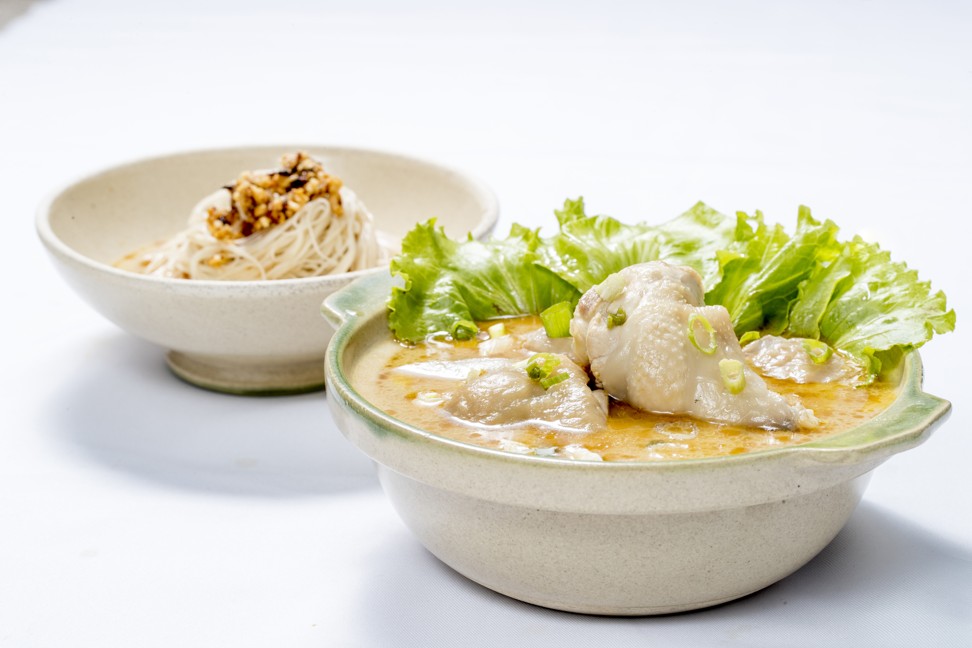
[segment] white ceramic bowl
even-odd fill
[[[192,207],[202,198],[236,178],[242,171],[273,167],[284,152],[306,150],[322,161],[326,170],[341,178],[365,202],[379,229],[399,239],[416,223],[434,216],[450,235],[483,237],[490,233],[498,216],[498,200],[484,184],[453,169],[409,157],[378,151],[320,146],[286,145],[194,151],[135,161],[88,176],[63,188],[40,206],[37,221],[39,235],[66,281],[94,308],[126,331],[168,349],[168,363],[177,375],[199,386],[236,393],[271,393],[305,391],[323,387],[323,355],[332,331],[318,315],[322,299],[370,270],[323,277],[268,281],[229,282],[169,279],[136,274],[114,268],[112,264],[127,253],[184,229]]]
[[[393,279],[377,274],[357,281],[325,301],[324,314],[339,326],[326,356],[327,397],[340,431],[376,462],[381,482],[403,520],[433,554],[465,576],[500,593],[541,606],[576,612],[617,615],[661,614],[706,607],[747,595],[779,580],[805,564],[834,538],[859,502],[871,471],[892,455],[920,444],[951,410],[948,402],[921,392],[921,365],[917,352],[905,359],[900,395],[886,411],[858,427],[814,443],[709,459],[648,462],[586,462],[508,453],[450,440],[397,420],[362,397],[351,378],[363,352],[377,340],[388,338],[385,301]]]

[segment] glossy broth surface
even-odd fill
[[[458,383],[453,380],[415,376],[395,371],[397,367],[418,362],[468,359],[480,357],[475,343],[438,343],[405,346],[389,337],[369,349],[353,369],[351,381],[365,398],[394,417],[420,428],[457,441],[520,453],[555,454],[559,449],[578,446],[595,453],[607,461],[639,461],[696,458],[737,454],[775,447],[809,442],[841,432],[872,418],[891,404],[897,393],[897,385],[880,381],[864,388],[837,384],[802,384],[766,378],[768,386],[779,393],[796,395],[805,406],[813,410],[820,422],[819,428],[797,430],[772,430],[710,423],[685,417],[644,412],[617,401],[611,401],[607,428],[588,434],[562,431],[543,426],[483,426],[455,419],[441,407],[441,396],[455,389]],[[526,317],[503,321],[509,331],[521,333],[540,326],[538,318]]]

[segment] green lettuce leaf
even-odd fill
[[[543,264],[583,293],[611,274],[631,265],[654,260],[665,260],[674,264],[691,266],[699,272],[707,289],[715,284],[722,272],[715,254],[734,240],[735,231],[731,219],[700,202],[678,217],[659,226],[650,226],[644,223],[629,225],[608,216],[587,216],[582,199],[565,201],[563,209],[555,211],[560,229],[543,250]]]
[[[800,284],[807,279],[814,270],[817,263],[830,260],[840,252],[836,242],[837,226],[829,221],[821,223],[813,219],[808,208],[800,207],[796,232],[791,238],[780,225],[767,226],[760,211],[751,216],[741,213],[737,214],[736,240],[719,255],[722,266],[722,279],[706,296],[706,303],[726,306],[737,335],[753,330],[762,330],[769,333],[778,333],[786,328],[791,304],[798,295]]]
[[[718,256],[720,251],[728,249],[736,239],[736,221],[699,202],[690,209],[674,219],[659,226],[658,229],[662,235],[659,247],[659,258],[673,264],[693,267],[703,277],[703,285],[707,291],[712,289],[722,278],[722,268]]]
[[[828,263],[817,263],[809,277],[800,284],[797,298],[791,308],[786,333],[788,337],[820,339],[820,322],[832,299],[838,285],[851,274],[850,246],[845,246],[837,258]]]
[[[700,203],[673,220],[658,226],[625,224],[607,215],[587,216],[582,199],[568,200],[556,214],[560,231],[545,239],[538,232],[514,224],[507,239],[451,241],[433,220],[417,225],[403,240],[401,253],[391,263],[392,274],[402,278],[403,286],[393,288],[388,304],[390,328],[399,339],[416,342],[434,334],[451,331],[456,322],[537,313],[561,301],[576,302],[584,292],[624,266],[658,259],[695,268],[703,278],[707,303],[726,306],[738,336],[750,331],[819,339],[854,356],[867,369],[869,377],[896,363],[904,353],[925,343],[934,334],[954,330],[955,317],[941,292],[932,294],[929,284],[877,246],[857,238],[845,243],[837,240],[838,228],[832,221],[815,221],[807,207],[800,207],[794,234],[790,237],[781,225],[767,225],[759,211],[752,216],[739,212],[734,220]]]
[[[626,225],[609,216],[587,216],[582,198],[575,200],[566,200],[563,209],[555,211],[560,227],[559,234],[552,238],[544,249],[544,265],[583,293],[610,275],[628,266],[642,262],[657,259],[659,254],[660,235],[656,228],[644,224]]]
[[[391,261],[391,273],[402,278],[403,286],[394,286],[388,304],[390,328],[399,339],[415,342],[433,334],[448,332],[458,320],[480,321],[508,315],[536,313],[557,302],[568,301],[575,303],[582,293],[538,262],[544,243],[537,231],[514,225],[506,239],[483,242],[475,240],[453,241],[433,219],[418,225],[403,238],[401,253]]]
[[[793,311],[820,312],[817,319],[819,336],[812,335],[813,330],[803,326],[804,320],[791,320],[795,325],[786,333],[806,337],[816,337],[850,354],[863,364],[871,377],[885,368],[893,367],[906,351],[920,347],[936,333],[941,334],[955,329],[955,310],[948,310],[945,295],[940,291],[932,294],[930,283],[918,280],[918,274],[903,263],[892,261],[889,253],[878,246],[856,237],[846,244],[842,253],[827,270],[808,280]],[[821,311],[820,307],[827,291],[830,295]]]

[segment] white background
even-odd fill
[[[972,151],[972,7],[968,2],[504,2],[326,2],[38,0],[0,29],[0,178],[3,306],[0,315],[0,645],[7,646],[754,646],[972,646],[972,436],[969,404]],[[946,292],[958,315],[958,332],[934,340],[924,351],[927,390],[954,402],[954,415],[927,443],[882,465],[856,514],[831,546],[797,574],[751,597],[712,610],[660,618],[616,619],[563,614],[520,604],[468,582],[432,558],[404,528],[379,489],[371,466],[335,429],[321,394],[261,400],[218,395],[182,384],[167,372],[161,350],[120,332],[79,300],[57,276],[33,232],[34,209],[43,195],[85,172],[145,155],[210,146],[284,142],[340,144],[390,149],[454,165],[487,180],[502,202],[500,234],[514,221],[548,227],[564,198],[584,195],[590,209],[626,220],[667,221],[700,199],[723,212],[758,209],[792,228],[799,203],[883,244]],[[26,1],[0,0],[0,16],[9,19]]]

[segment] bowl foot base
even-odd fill
[[[169,367],[176,376],[193,385],[214,391],[242,395],[279,395],[303,393],[322,390],[324,386],[323,358],[312,361],[300,361],[284,364],[252,364],[216,357],[208,357],[169,351],[166,358]]]
[[[751,591],[745,591],[716,599],[689,603],[671,604],[644,606],[605,606],[594,604],[577,604],[553,600],[537,599],[517,593],[512,593],[505,591],[500,587],[493,587],[470,578],[474,582],[501,595],[536,606],[559,611],[588,615],[629,617],[656,616],[684,613],[722,605],[756,593],[772,584],[759,587]],[[467,574],[461,574],[468,578]]]

